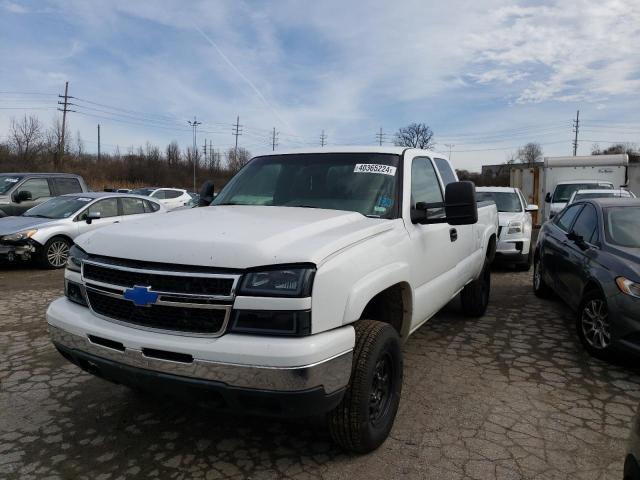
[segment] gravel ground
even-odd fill
[[[543,301],[532,296],[530,274],[501,269],[494,271],[491,305],[486,316],[474,320],[463,318],[455,301],[422,328],[405,344],[405,377],[401,405],[391,436],[377,451],[365,456],[346,455],[333,446],[320,420],[282,421],[228,415],[162,398],[144,396],[93,377],[66,362],[48,342],[44,317],[47,303],[61,294],[62,273],[17,268],[0,270],[0,446],[0,479],[75,478],[100,479],[149,478],[176,479],[205,478],[276,478],[371,479],[375,478],[478,479],[620,479],[629,428],[640,398],[640,378],[630,359],[613,365],[587,357],[575,337],[572,313],[558,301]]]

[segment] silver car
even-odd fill
[[[137,195],[99,192],[87,192],[60,196],[29,209],[20,216],[0,218],[0,259],[11,261],[35,259],[45,268],[60,268],[65,265],[73,240],[80,234],[111,224],[130,221],[152,214],[166,212],[166,208],[158,202],[150,198]]]

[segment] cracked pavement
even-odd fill
[[[498,269],[493,271],[491,304],[486,316],[479,319],[463,318],[455,301],[411,337],[404,347],[405,374],[401,404],[390,438],[375,452],[362,456],[344,454],[332,444],[321,419],[285,421],[217,413],[213,410],[137,393],[91,376],[65,361],[48,341],[44,314],[48,302],[62,294],[62,273],[16,268],[0,270],[0,463],[0,479],[112,479],[137,478],[188,479],[244,478],[341,479],[403,478],[444,479],[621,479],[627,438],[640,397],[640,376],[629,359],[615,365],[590,358],[578,343],[573,324],[573,315],[559,300],[540,300],[532,295],[530,274]]]

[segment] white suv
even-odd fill
[[[171,210],[182,207],[192,200],[192,198],[185,189],[169,188],[140,188],[131,191],[130,193],[152,197],[165,206],[166,210]]]

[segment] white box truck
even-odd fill
[[[618,188],[626,184],[627,176],[628,154],[617,154],[615,155],[575,156],[557,157],[545,157],[543,172],[543,193],[545,200],[543,219],[547,220],[563,209],[573,192],[580,189],[587,189]]]

